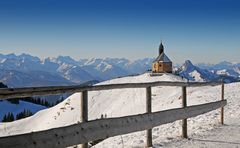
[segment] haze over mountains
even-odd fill
[[[105,58],[103,59],[99,58],[85,59],[75,60],[68,56],[59,56],[55,58],[48,58],[42,59],[27,54],[23,54],[19,55],[11,54],[6,55],[0,54],[0,81],[6,84],[11,87],[43,86],[64,85],[71,85],[78,84],[90,81],[102,81],[110,79],[129,75],[140,74],[145,72],[149,69],[151,69],[151,65],[154,58],[150,58],[140,59],[133,61],[123,58]],[[238,81],[240,74],[240,63],[221,62],[221,63],[213,65],[214,64],[197,64],[195,67],[190,61],[186,61],[180,68],[175,68],[176,72],[183,77],[193,81],[207,81],[216,80],[223,76],[228,78],[228,81]]]

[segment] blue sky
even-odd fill
[[[0,53],[15,53],[17,54],[26,53],[41,57],[64,55],[68,55],[76,59],[82,58],[103,57],[123,57],[131,59],[135,59],[147,57],[156,57],[158,52],[157,50],[161,39],[165,46],[165,51],[174,63],[182,63],[184,60],[189,59],[196,63],[199,62],[207,62],[214,63],[225,60],[231,61],[240,62],[240,2],[237,0],[20,0],[0,0]]]

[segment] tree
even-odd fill
[[[1,82],[0,83],[0,88],[8,88],[7,85],[6,85]]]
[[[10,122],[15,120],[14,117],[13,113],[10,113],[9,116],[9,121],[10,119],[9,123]]]
[[[19,104],[19,99],[15,98],[14,99],[10,99],[6,100],[13,104]]]
[[[28,117],[33,115],[33,113],[29,110],[25,110],[24,108],[24,110],[16,115],[16,120],[17,120]]]
[[[21,100],[32,103],[44,106],[49,107],[53,106],[53,104],[50,104],[47,100],[39,98],[27,97],[25,98],[21,98]]]
[[[7,122],[7,115],[5,114],[2,120],[2,122]]]
[[[10,113],[5,114],[2,120],[2,122],[11,122],[15,120],[14,117],[13,113],[9,112]]]

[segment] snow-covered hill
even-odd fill
[[[100,118],[101,114],[105,114],[109,117],[113,117],[127,115],[128,111],[123,109],[129,105],[128,110],[133,110],[128,114],[134,114],[140,112],[144,112],[143,106],[144,104],[144,97],[145,89],[117,89],[119,90],[99,91],[95,91],[89,92],[89,119],[93,119]],[[21,129],[18,129],[18,132],[32,131],[52,128],[58,126],[63,126],[75,123],[79,121],[80,105],[79,98],[81,93],[75,93],[61,103],[53,107],[39,112],[33,116],[19,121],[7,124],[8,125],[21,124]],[[148,82],[159,81],[182,81],[182,79],[176,76],[169,74],[164,75],[160,77],[150,77],[149,74],[144,74],[144,75],[128,77],[120,78],[107,81],[98,84],[131,83]],[[8,133],[11,133],[16,129],[8,127]],[[37,124],[39,121],[41,117],[41,124]],[[121,106],[125,104],[127,106],[123,108]],[[118,99],[112,99],[116,97],[114,96],[118,96]],[[133,108],[130,106],[137,105]],[[33,127],[29,125],[36,125]],[[173,90],[175,89],[173,88],[169,90]],[[161,95],[165,95],[162,92]],[[135,99],[129,99],[133,97]],[[173,91],[173,95],[175,92]],[[134,112],[132,111],[137,110]]]
[[[5,115],[9,113],[11,113],[13,114],[15,119],[16,119],[16,115],[24,111],[25,110],[31,111],[32,114],[36,113],[36,112],[41,110],[46,109],[46,107],[39,105],[31,103],[25,101],[19,100],[13,99],[15,100],[1,100],[0,103],[0,122],[1,122],[4,116]],[[7,85],[4,84],[0,82],[0,88],[7,88]]]
[[[219,76],[205,69],[202,69],[198,67],[193,65],[191,62],[192,61],[186,60],[184,64],[177,70],[177,73],[181,76],[188,79],[188,80],[195,81],[208,81],[215,80],[219,78]]]
[[[7,123],[0,123],[0,135],[2,136],[11,135],[47,129],[73,124],[79,122],[80,118],[80,93],[75,93],[59,104],[51,108],[40,111],[33,116],[15,122]],[[136,114],[145,113],[145,89],[141,88],[142,89],[133,88],[135,89],[119,89],[89,92],[89,120],[99,118],[103,115],[109,117],[116,117]],[[154,87],[152,90],[152,97],[153,111],[165,110],[172,108],[176,108],[181,106],[181,88],[177,87]],[[94,147],[141,147],[145,146],[145,131],[109,138]],[[188,105],[193,105],[220,100],[220,86],[213,87],[209,87],[193,88],[188,88]],[[176,122],[160,126],[153,129],[153,141],[155,147],[161,147],[166,142],[168,142],[180,135],[181,131],[181,121]],[[204,131],[212,129],[218,123],[219,111],[214,111],[188,120],[189,124],[189,135],[194,134],[199,134]],[[164,74],[161,76],[156,76],[152,77],[147,73],[137,76],[119,78],[103,82],[99,84],[133,83],[163,81],[185,81],[181,78],[171,74]],[[232,83],[226,85],[225,93],[228,100],[228,104],[226,108],[226,117],[238,117],[240,113],[236,111],[240,109],[240,104],[238,98],[240,98],[239,90],[240,88],[240,83]]]
[[[212,65],[212,68],[207,69],[201,68],[192,64],[192,62],[188,60],[186,60],[184,64],[181,67],[177,68],[176,68],[175,72],[181,76],[191,81],[201,81],[199,82],[208,81],[221,81],[223,80],[228,83],[233,82],[239,81],[240,74],[238,73],[239,71],[239,67],[228,67],[228,69],[218,69],[219,65],[217,63],[216,67]],[[200,67],[207,67],[207,65],[201,64],[202,66]],[[228,66],[222,66],[225,68]],[[224,62],[223,64],[225,64]],[[228,64],[229,66],[229,63]]]
[[[10,102],[5,100],[6,101],[0,101],[0,121],[2,120],[4,115],[10,112],[11,113],[13,113],[14,117],[21,112],[25,111],[23,110],[28,110],[32,112],[33,114],[41,110],[46,109],[46,107],[39,105],[28,102],[22,101],[20,100],[18,104],[14,104]]]

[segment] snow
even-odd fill
[[[45,109],[46,109],[46,107],[39,105],[23,101],[19,101],[19,104],[14,104],[7,101],[0,101],[0,120],[2,120],[3,116],[9,112],[13,113],[16,118],[16,114],[20,113],[20,112],[24,111],[24,109],[30,110],[33,114],[34,113],[40,110]]]
[[[48,79],[53,75],[61,81],[61,85],[77,84],[86,82],[87,81],[96,80],[101,81],[119,77],[124,76],[135,74],[143,74],[146,70],[151,69],[151,66],[154,59],[152,58],[137,59],[131,61],[127,59],[123,58],[102,58],[82,59],[77,61],[68,56],[48,57],[41,59],[37,57],[26,54],[17,55],[13,54],[6,55],[0,54],[0,80],[9,80],[4,82],[7,86],[14,87],[20,87],[33,86],[39,83],[37,76],[32,76],[31,74],[36,71],[42,72],[49,75],[45,77],[45,85],[49,86],[56,85],[55,83]],[[215,81],[219,78],[224,79],[229,82],[238,81],[240,73],[240,63],[235,63],[223,62],[215,65],[211,64],[199,64],[202,68],[195,67],[189,60],[186,66],[190,68],[194,68],[193,70],[189,69],[184,70],[180,69],[174,71],[180,71],[179,75],[180,74],[191,81],[195,81],[196,80],[189,75],[194,69],[198,72],[201,77],[200,81]],[[222,70],[226,69],[228,74],[220,77],[217,73],[218,70]],[[168,62],[171,60],[163,53],[159,58],[164,61]],[[12,77],[8,77],[7,71],[15,71]],[[16,76],[22,79],[22,83],[16,83],[19,81],[15,81]],[[28,81],[30,77],[31,81]]]
[[[173,147],[189,148],[194,147],[203,147],[214,148],[219,147],[224,148],[235,147],[239,147],[240,143],[240,120],[239,118],[240,114],[239,110],[240,108],[239,97],[240,99],[240,94],[238,91],[240,87],[240,83],[231,83],[233,84],[229,84],[225,85],[225,98],[227,99],[228,103],[226,107],[225,108],[225,118],[224,125],[223,125],[218,124],[218,122],[219,116],[213,118],[213,119],[216,123],[216,124],[213,129],[209,128],[205,129],[205,131],[201,131],[200,133],[196,134],[191,134],[194,133],[190,130],[189,129],[190,135],[190,139],[188,140],[184,140],[177,138],[173,139],[171,142],[165,143],[164,147],[170,148]],[[208,118],[211,119],[211,116]],[[211,114],[214,114],[215,110],[214,112]],[[204,122],[201,123],[205,124]],[[203,129],[204,130],[205,126]]]
[[[194,71],[190,73],[190,76],[195,79],[195,81],[201,82],[205,81],[202,79],[200,72],[199,74],[198,71],[194,70]]]
[[[171,61],[167,56],[165,53],[160,54],[157,58],[156,58],[154,62],[159,61],[167,62],[171,62]]]
[[[7,59],[1,59],[0,63],[4,63],[6,60]]]
[[[205,69],[202,69],[192,64],[190,60],[186,60],[184,64],[176,71],[179,75],[184,77],[185,78],[186,78],[191,81],[196,81],[200,82],[207,81],[215,81],[220,78],[219,75],[215,74],[212,72]]]
[[[228,148],[230,147],[235,148],[239,147],[240,143],[240,125],[239,120],[235,120],[228,120],[226,121],[226,125],[222,126],[218,126],[210,131],[204,133],[200,135],[194,135],[188,140],[174,140],[170,143],[166,143],[164,146],[164,147],[169,148],[177,148],[175,147],[182,148],[202,147],[213,148]]]
[[[33,116],[15,122],[7,123],[0,123],[0,135],[4,136],[30,132],[70,125],[80,121],[80,93],[75,93],[59,104],[51,108],[40,111]],[[134,88],[132,89],[119,89],[89,92],[89,120],[100,118],[102,114],[108,117],[116,117],[137,114],[144,113],[146,108],[145,103],[145,89],[141,88],[141,89]],[[152,87],[152,107],[153,111],[157,111],[181,107],[181,87]],[[201,135],[209,131],[212,131],[215,127],[219,127],[218,121],[219,117],[219,109],[206,114],[198,116],[194,118],[188,119],[188,133],[190,137]],[[170,144],[179,140],[181,133],[181,121],[177,121],[172,123],[153,128],[153,139],[154,147],[161,147]],[[109,138],[98,144],[94,147],[144,147],[146,142],[145,140],[146,135],[145,130],[141,132],[138,132]],[[195,105],[220,100],[220,86],[213,87],[209,86],[210,87],[190,88],[187,89],[188,97],[188,105]],[[235,119],[240,115],[239,111],[240,105],[238,98],[240,98],[239,87],[240,89],[240,83],[233,83],[229,84],[226,84],[225,95],[228,101],[228,105],[226,107],[226,120]],[[161,76],[155,76],[151,77],[149,73],[146,73],[141,75],[114,79],[97,84],[133,83],[163,81],[184,81],[180,77],[169,74],[164,74]]]
[[[206,114],[198,116],[194,118],[188,119],[188,131],[189,137],[193,137],[198,135],[202,135],[207,132],[212,133],[215,127],[220,127],[219,122],[220,115],[219,114],[219,109]],[[173,143],[173,147],[178,147],[181,145],[174,145],[175,142],[182,140],[180,136],[181,134],[181,121],[176,121],[176,122],[160,126],[153,129],[153,139],[154,147],[166,147],[169,143]],[[124,147],[144,147],[146,142],[145,139],[146,134],[143,130],[143,132],[138,132],[121,136],[112,137],[98,144],[96,147],[122,147],[124,144]],[[220,86],[212,87],[190,88],[188,90],[188,105],[193,105],[216,101],[220,98]],[[226,93],[226,99],[228,100],[228,104],[225,108],[225,113],[226,121],[232,120],[235,121],[235,119],[239,123],[239,117],[240,113],[236,110],[240,110],[240,105],[239,101],[240,95],[238,91],[240,87],[240,83],[234,83],[230,84],[227,84],[225,89]],[[171,96],[175,99],[170,99],[171,97],[167,98],[168,101],[163,102],[159,103],[159,101],[163,101],[163,96],[156,95],[157,97],[153,97],[153,106],[154,111],[159,110],[164,110],[169,108],[180,107],[181,100],[175,97],[180,95],[181,91],[177,91],[175,96],[173,95]],[[207,142],[205,147],[208,147]],[[182,143],[187,142],[186,140]],[[155,101],[157,98],[157,102]],[[158,98],[159,96],[161,99]],[[181,146],[184,147],[185,145]]]
[[[103,61],[101,61],[96,67],[96,69],[101,71],[104,72],[113,68],[113,66]]]

